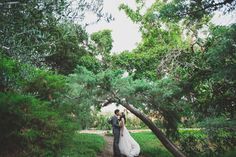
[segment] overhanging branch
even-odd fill
[[[190,11],[182,14],[182,16],[190,15],[194,14],[198,12],[205,11],[205,10],[213,8],[212,10],[214,10],[218,9],[218,7],[229,4],[231,4],[235,1],[233,0],[223,0],[225,1],[213,4],[207,5],[200,9],[194,11]]]
[[[157,126],[143,113],[141,112],[133,106],[131,105],[126,101],[120,101],[121,105],[123,106],[136,116],[143,121],[156,136],[167,149],[176,157],[186,157],[178,148],[175,144],[171,142]]]
[[[107,106],[113,103],[116,103],[116,101],[110,98],[111,99],[104,100],[106,101],[102,104],[102,108],[103,107]]]

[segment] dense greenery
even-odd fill
[[[211,150],[207,153],[207,149],[200,154],[208,156],[219,156],[224,152],[234,149],[235,145],[235,97],[236,50],[234,45],[236,41],[235,35],[236,29],[236,25],[224,26],[215,26],[209,21],[216,10],[223,10],[230,12],[235,10],[235,1],[229,1],[218,2],[214,1],[192,1],[188,3],[185,1],[173,1],[169,3],[157,1],[143,15],[142,10],[143,1],[136,1],[139,7],[134,11],[126,5],[121,5],[120,8],[125,11],[128,16],[132,21],[140,24],[143,39],[136,49],[131,52],[124,52],[116,57],[115,67],[121,67],[125,69],[136,78],[144,78],[160,84],[158,86],[152,86],[152,89],[156,87],[157,92],[149,98],[150,89],[143,94],[143,103],[150,111],[157,111],[157,116],[163,119],[162,125],[166,128],[166,134],[174,138],[184,141],[180,135],[176,134],[178,125],[183,126],[192,126],[203,127],[210,141],[206,142],[208,146],[202,146]],[[198,146],[201,143],[194,139],[192,140],[197,143],[194,145],[195,151],[185,153],[190,154],[199,153]],[[208,34],[203,37],[200,36],[201,28],[206,27]],[[181,149],[186,150],[190,148],[189,141]],[[219,134],[224,134],[228,138],[221,138]],[[147,65],[152,65],[152,71],[148,70],[150,69]],[[143,56],[142,60],[138,60],[139,56]]]
[[[17,154],[20,156],[38,156],[39,154],[43,156],[53,156],[57,154],[62,150],[73,135],[74,131],[79,128],[78,122],[78,118],[71,116],[72,108],[65,107],[66,102],[59,102],[62,97],[62,92],[66,91],[66,84],[64,76],[58,75],[52,72],[33,68],[26,64],[21,65],[18,62],[1,55],[1,84],[0,104],[1,120],[0,119],[1,127],[1,156],[6,156],[6,154],[12,155]]]
[[[95,128],[101,130],[111,130],[112,128],[111,124],[109,123],[108,122],[112,115],[102,115],[94,113],[92,119],[92,121],[94,122],[90,123],[90,128]],[[147,128],[143,122],[139,119],[136,117],[126,117],[126,122],[127,120],[126,127],[129,129],[133,129],[131,130],[138,129],[147,129]]]
[[[72,73],[77,64],[83,65],[91,70],[97,71],[101,65],[91,52],[92,43],[88,45],[89,41],[88,36],[82,25],[75,24],[73,21],[79,18],[82,20],[84,12],[89,10],[98,15],[100,19],[104,17],[110,20],[107,14],[103,13],[101,2],[88,3],[84,1],[78,1],[78,10],[72,9],[70,1],[0,1],[0,7],[1,11],[0,16],[0,85],[0,138],[1,142],[0,147],[0,156],[59,156],[68,155],[72,156],[87,155],[91,153],[95,156],[98,149],[102,149],[102,144],[96,147],[95,151],[87,149],[87,153],[80,153],[83,149],[81,145],[78,141],[83,140],[83,137],[76,134],[77,130],[87,127],[87,124],[91,118],[90,107],[86,103],[73,99],[73,92],[68,82],[66,75]]]
[[[74,21],[83,20],[86,11],[91,11],[97,15],[98,21],[104,17],[107,21],[113,19],[110,15],[102,11],[102,1],[93,1],[89,3],[83,0],[78,0],[73,9],[71,1],[52,1],[0,1],[0,8],[0,113],[0,156],[75,156],[91,154],[90,156],[95,156],[95,152],[100,151],[104,143],[103,142],[93,145],[88,139],[94,140],[95,136],[84,137],[84,135],[76,134],[77,130],[90,127],[97,117],[101,120],[102,125],[106,123],[106,118],[91,116],[103,106],[112,103],[122,104],[124,102],[132,105],[156,120],[155,124],[164,130],[165,135],[181,148],[187,155],[196,156],[221,156],[228,152],[231,156],[235,153],[236,107],[236,24],[225,26],[215,26],[210,20],[216,11],[225,11],[225,14],[235,11],[235,1],[229,0],[220,1],[208,0],[204,1],[200,0],[187,1],[175,0],[169,2],[158,0],[148,9],[144,10],[144,1],[137,0],[137,9],[132,9],[123,3],[120,7],[132,21],[139,24],[142,40],[134,50],[112,55],[111,51],[113,42],[110,30],[102,30],[89,35],[83,26]],[[143,138],[155,139],[152,134],[141,134],[136,137],[140,143],[144,153],[162,152],[164,156],[168,154],[158,143],[153,144],[161,149],[146,148],[151,142],[146,144]],[[201,132],[188,133],[179,131],[179,127],[193,127],[202,128]],[[203,38],[201,35],[204,27],[207,32]]]
[[[160,142],[161,141],[156,140],[156,139],[155,135],[149,132],[142,132],[138,133],[132,133],[133,138],[140,144],[141,150],[141,154],[145,155],[146,156],[157,157],[161,156],[162,157],[172,157],[172,156],[163,146]]]
[[[180,136],[182,137],[181,142],[180,140],[182,146],[186,148],[185,151],[190,151],[185,153],[189,153],[192,156],[202,157],[207,156],[205,157],[213,156],[213,151],[210,149],[216,145],[212,144],[209,147],[209,142],[210,141],[206,140],[207,136],[205,133],[200,130],[180,130]],[[156,157],[160,156],[165,157],[172,157],[172,155],[162,146],[160,142],[155,139],[155,135],[150,132],[142,132],[138,133],[132,133],[133,138],[138,141],[142,149],[141,150],[141,154],[148,156]],[[222,153],[221,151],[218,156],[222,157],[226,156],[231,157],[235,156],[235,151],[230,151],[232,152]],[[227,135],[221,135],[221,138],[226,138]],[[200,154],[196,154],[196,152],[200,152],[198,151],[202,152]],[[198,144],[200,143],[201,145]]]
[[[62,154],[66,156],[77,157],[96,157],[98,153],[101,153],[105,145],[105,141],[103,137],[99,135],[93,134],[83,134],[77,133],[73,140],[74,144],[72,145],[68,145],[64,151],[66,153]]]

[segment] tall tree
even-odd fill
[[[94,54],[101,58],[101,61],[105,69],[109,67],[111,64],[111,56],[112,42],[113,42],[111,34],[111,30],[103,30],[96,32],[91,35],[91,39],[93,42],[93,46],[92,50]]]
[[[144,80],[134,80],[131,76],[127,77],[123,77],[123,71],[119,70],[112,70],[108,69],[97,74],[92,73],[83,67],[78,66],[75,74],[70,75],[70,82],[74,87],[75,93],[79,93],[76,97],[83,101],[83,97],[84,93],[89,93],[90,97],[90,105],[95,105],[99,108],[110,104],[115,103],[123,106],[129,110],[144,122],[153,132],[160,140],[163,144],[174,156],[179,157],[183,157],[185,156],[174,143],[172,143],[158,127],[143,113],[138,110],[139,109],[148,112],[153,108],[159,107],[161,111],[168,110],[165,106],[161,104],[166,99],[170,100],[172,95],[175,95],[179,89],[173,84],[172,86],[168,87],[164,85],[166,80],[158,82],[151,82]],[[166,93],[164,89],[168,90],[172,87],[174,91]],[[80,90],[79,86],[80,86],[87,90]],[[155,98],[156,95],[159,98]]]
[[[79,65],[81,61],[80,57],[89,55],[89,50],[88,36],[84,28],[83,24],[75,24],[74,20],[82,22],[86,11],[90,11],[96,14],[99,20],[104,18],[108,21],[112,19],[110,15],[103,12],[103,1],[99,0],[100,1],[87,2],[83,0],[80,0],[76,2],[63,0],[57,1],[52,0],[46,1],[23,1],[14,2],[10,1],[5,1],[0,3],[0,7],[1,11],[0,16],[0,36],[2,40],[0,42],[0,47],[7,55],[23,62],[27,62],[39,66],[50,66],[59,71],[60,73],[65,74],[71,73],[78,63]],[[62,57],[64,61],[62,64]]]

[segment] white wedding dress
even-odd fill
[[[126,155],[128,157],[134,157],[139,155],[140,151],[140,147],[139,145],[133,138],[130,134],[128,130],[125,126],[123,117],[121,120],[121,122],[123,126],[124,127],[120,129],[123,129],[123,137],[122,134],[122,130],[121,130],[119,142],[119,147],[121,154]]]

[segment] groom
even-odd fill
[[[120,132],[120,128],[118,118],[119,115],[120,117],[120,112],[117,108],[114,112],[115,114],[111,119],[112,128],[114,139],[113,143],[113,147],[114,157],[121,157],[120,151],[119,148],[119,144]]]

